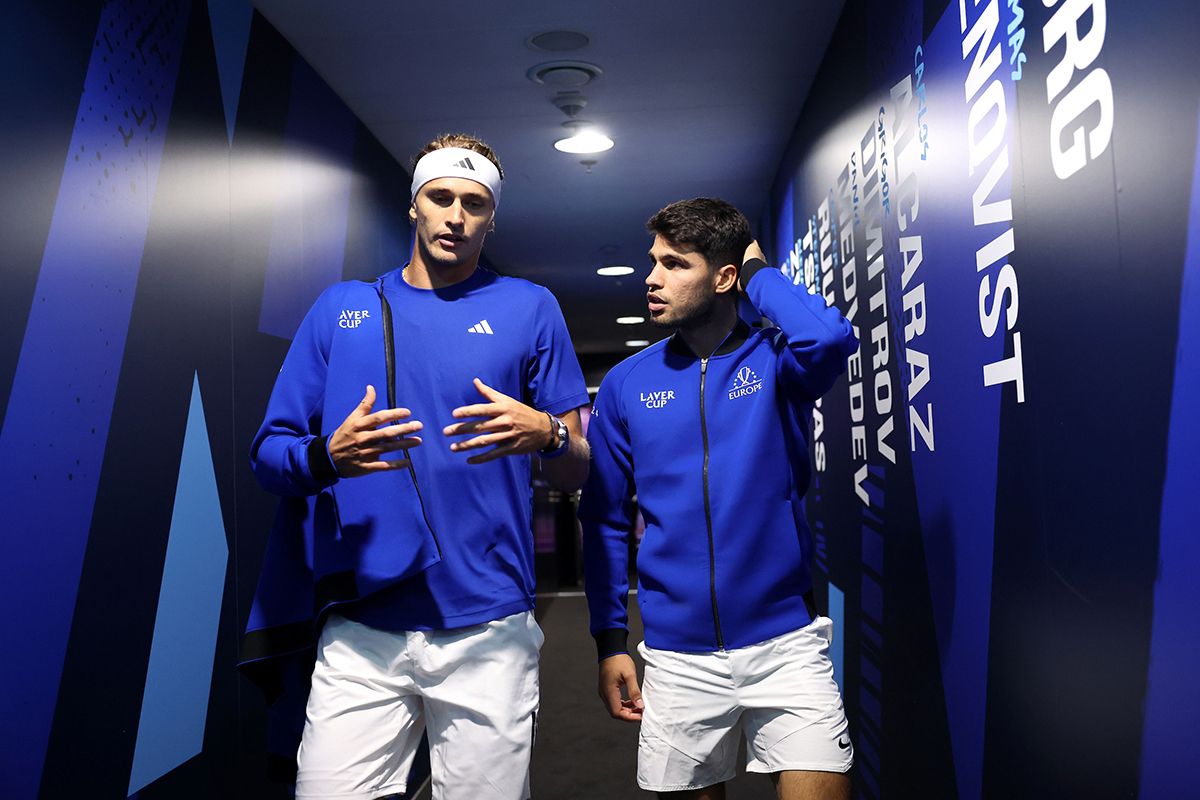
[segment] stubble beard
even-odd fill
[[[435,267],[451,269],[466,263],[473,254],[465,252],[460,254],[447,252],[435,247],[435,243],[418,236],[417,240],[421,255],[425,263]]]
[[[712,320],[716,310],[716,296],[711,296],[697,302],[695,306],[683,309],[677,317],[663,319],[667,315],[662,315],[658,318],[651,317],[651,323],[658,328],[684,330],[696,327],[702,327]]]

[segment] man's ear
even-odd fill
[[[716,273],[715,290],[717,294],[732,291],[736,291],[737,283],[737,266],[733,264],[726,264],[718,269]]]
[[[408,212],[408,216],[411,222],[415,224],[417,219],[417,215],[415,207],[415,199],[410,205]]]

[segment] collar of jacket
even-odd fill
[[[751,329],[747,322],[739,317],[737,322],[725,339],[708,357],[719,356],[734,352],[749,338]],[[677,330],[670,338],[667,345],[669,350],[681,356],[692,359],[698,359],[702,357],[694,353]]]

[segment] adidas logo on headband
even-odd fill
[[[501,177],[495,164],[471,150],[463,148],[442,148],[431,151],[421,158],[414,167],[411,189],[414,198],[422,185],[431,180],[445,177],[464,178],[477,182],[487,189],[492,196],[495,206],[498,207],[501,193]],[[464,170],[473,173],[468,177],[463,175]]]

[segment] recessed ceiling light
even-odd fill
[[[627,347],[644,347],[650,344],[649,340],[640,339],[638,340],[628,340],[624,342]]]
[[[635,272],[634,268],[630,266],[613,265],[599,268],[596,271],[598,275],[605,276],[621,276],[631,274]]]
[[[604,152],[615,146],[613,140],[592,128],[583,127],[577,129],[573,135],[556,141],[553,146],[561,152],[573,154],[588,154]]]
[[[638,316],[623,316],[617,318],[616,321],[619,324],[629,325],[634,324],[639,324],[645,321],[644,317]]]

